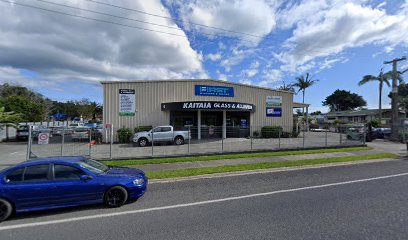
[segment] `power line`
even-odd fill
[[[124,26],[125,27],[137,29],[147,31],[165,34],[175,36],[182,37],[186,37],[185,35],[177,34],[161,31],[149,29],[141,27],[138,27],[120,23],[108,21],[105,20],[88,17],[58,11],[49,9],[43,8],[36,6],[25,4],[14,2],[6,0],[0,0],[0,1],[17,5],[25,7],[32,8],[36,9],[50,12],[64,15],[72,17],[80,18],[90,20],[116,25]]]
[[[243,32],[230,30],[218,27],[210,26],[193,22],[191,21],[186,21],[170,17],[160,15],[147,12],[131,8],[121,6],[108,3],[106,3],[94,0],[86,0],[84,1],[89,1],[94,3],[97,4],[108,6],[120,9],[125,10],[136,12],[138,13],[156,17],[172,20],[176,22],[186,22],[190,24],[202,27],[218,30],[232,33],[244,35],[257,38],[263,38],[262,36],[246,33]]]

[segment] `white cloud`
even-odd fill
[[[207,55],[206,58],[212,61],[217,61],[221,59],[221,54],[219,53],[214,53],[216,54],[211,53]]]
[[[276,69],[273,69],[269,70],[265,70],[264,69],[262,79],[264,79],[257,84],[260,86],[265,87],[269,87],[282,79],[283,75],[283,72],[280,70]]]
[[[43,79],[50,81],[68,81],[75,79],[86,81],[146,79],[161,79],[191,77],[205,74],[202,65],[202,55],[191,48],[190,43],[181,29],[172,29],[115,19],[70,9],[61,8],[43,3],[35,3],[40,6],[75,14],[79,14],[108,21],[113,21],[137,27],[141,27],[156,31],[162,31],[183,36],[175,36],[128,28],[121,26],[74,18],[10,4],[0,3],[0,13],[2,17],[0,24],[0,66],[4,70],[6,66],[18,72],[22,69],[28,69],[39,73]],[[153,22],[175,28],[178,26],[168,19],[159,19],[129,11],[118,10],[101,6],[88,1],[71,1],[67,0],[62,3],[96,11],[106,12],[124,17]],[[149,1],[115,1],[115,4],[171,17],[169,13],[159,0]],[[24,85],[28,85],[40,80],[31,77]]]
[[[253,85],[253,82],[250,80],[246,79],[243,79],[239,80],[239,83],[247,85]]]
[[[249,36],[250,35],[254,35],[263,37],[269,34],[274,29],[276,24],[275,19],[275,13],[277,6],[277,1],[271,0],[211,0],[205,1],[195,0],[191,1],[183,0],[178,1],[173,1],[170,3],[177,6],[179,10],[179,15],[183,17],[185,21],[183,26],[187,29],[194,29],[207,34],[213,34],[236,37],[248,41],[256,42],[255,44],[261,40],[261,38]],[[216,28],[208,28],[191,24],[191,22],[214,27]],[[238,34],[237,32],[245,33],[249,35]],[[219,28],[229,30],[229,32],[221,30]]]
[[[403,8],[394,15],[389,15],[382,9],[374,8],[360,4],[365,1],[343,2],[337,2],[335,8],[333,3],[329,4],[323,0],[314,1],[310,0],[305,0],[299,5],[295,5],[281,13],[281,19],[278,21],[282,22],[284,27],[294,26],[293,35],[284,43],[288,50],[277,55],[284,65],[284,69],[292,71],[297,71],[298,67],[307,63],[315,58],[334,55],[347,49],[362,46],[368,44],[379,44],[386,45],[391,48],[399,44],[408,45],[408,18],[405,12],[407,8]]]

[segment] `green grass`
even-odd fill
[[[242,164],[226,166],[210,167],[189,169],[173,170],[158,171],[152,172],[147,172],[147,176],[151,179],[155,179],[172,178],[193,176],[209,174],[220,173],[254,170],[275,168],[290,167],[300,166],[321,164],[326,163],[332,163],[347,162],[365,160],[379,159],[386,158],[395,158],[399,156],[389,153],[381,153],[379,154],[374,154],[358,156],[335,157],[331,158],[324,158],[305,160],[287,161],[271,162],[267,162],[248,164]]]
[[[244,158],[267,157],[284,156],[323,153],[345,152],[356,151],[370,150],[373,148],[367,147],[352,147],[348,148],[343,148],[321,149],[304,150],[294,151],[265,152],[251,153],[241,153],[221,155],[197,156],[185,157],[165,158],[130,160],[122,160],[104,161],[104,163],[110,166],[122,166],[139,165],[150,164],[173,163],[186,162],[209,161],[219,160],[234,159]]]

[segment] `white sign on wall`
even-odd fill
[[[122,116],[134,116],[136,111],[136,97],[135,90],[133,89],[119,89],[119,115]]]

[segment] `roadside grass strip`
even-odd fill
[[[196,168],[191,169],[169,170],[149,172],[146,173],[149,179],[156,179],[173,178],[194,176],[201,175],[220,173],[243,171],[276,168],[290,167],[321,164],[330,163],[335,163],[357,161],[365,160],[384,159],[390,159],[397,158],[398,155],[390,153],[381,153],[377,154],[374,154],[358,156],[333,157],[331,158],[322,158],[306,160],[285,161],[273,162],[267,162],[248,164],[244,164],[221,166],[214,167]]]
[[[104,161],[102,162],[110,166],[128,166],[135,165],[156,164],[169,163],[190,162],[205,161],[224,160],[231,159],[248,158],[267,157],[284,156],[295,155],[312,154],[325,153],[346,152],[359,151],[372,150],[372,147],[352,147],[348,148],[340,148],[322,149],[300,150],[290,151],[268,152],[246,153],[229,154],[221,155],[196,156],[182,157],[166,158],[162,158],[126,160],[120,160]]]

